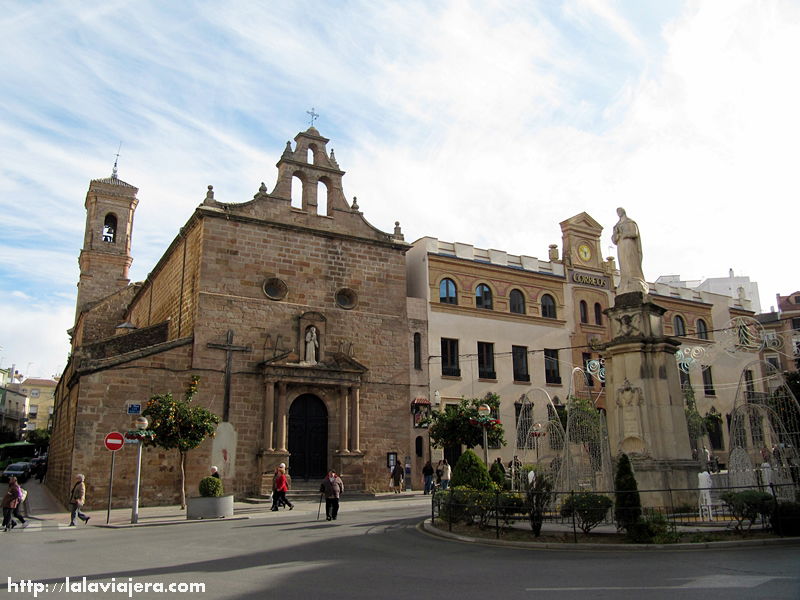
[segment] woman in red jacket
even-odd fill
[[[273,483],[273,504],[271,510],[273,511],[277,511],[280,505],[288,506],[291,511],[293,509],[293,505],[286,497],[286,493],[288,490],[288,480],[285,473],[285,464],[281,463],[278,467],[275,472]]]

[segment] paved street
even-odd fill
[[[417,494],[368,500],[344,499],[338,522],[316,521],[317,502],[298,502],[294,511],[268,512],[264,506],[251,507],[246,519],[116,529],[94,526],[105,522],[105,513],[93,513],[92,525],[66,529],[55,522],[0,534],[1,564],[0,592],[4,597],[9,580],[29,579],[50,585],[46,598],[122,598],[128,594],[58,592],[67,576],[74,583],[85,576],[91,582],[123,582],[204,583],[207,591],[200,597],[228,599],[263,598],[302,599],[314,597],[369,598],[462,598],[466,599],[551,597],[559,599],[580,598],[716,599],[761,598],[796,600],[800,597],[800,546],[784,546],[730,549],[715,551],[605,552],[526,550],[459,543],[435,538],[419,531],[416,526],[428,513],[428,498]],[[33,597],[33,593],[13,590],[14,597]],[[132,595],[139,598],[153,597],[153,592]]]

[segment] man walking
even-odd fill
[[[331,469],[322,483],[320,487],[320,492],[324,494],[326,502],[326,518],[328,521],[337,519],[339,508],[339,499],[344,489],[343,482],[333,469]]]

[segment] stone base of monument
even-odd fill
[[[232,517],[234,513],[234,508],[233,495],[215,497],[191,497],[187,499],[187,519],[212,519],[217,518]]]
[[[655,459],[631,457],[631,461],[640,494],[641,503],[643,507],[658,509],[663,509],[670,511],[676,507],[689,505],[695,508],[698,504],[697,475],[700,469],[697,461],[689,459],[659,460]]]

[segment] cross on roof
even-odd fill
[[[310,122],[310,126],[314,127],[313,126],[314,124],[314,120],[318,118],[319,114],[315,113],[315,110],[313,106],[310,111],[306,111],[307,114],[311,116]]]

